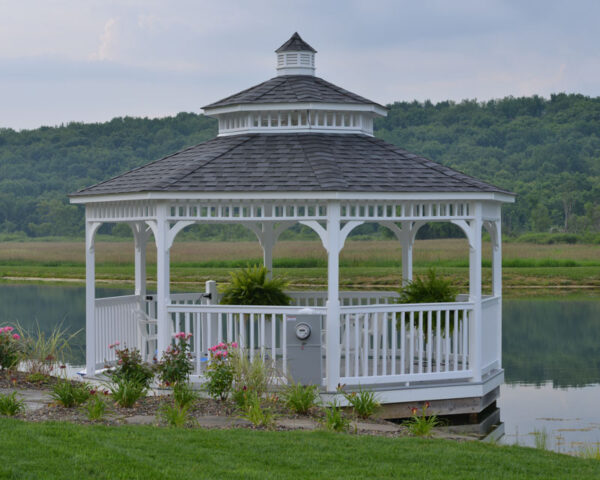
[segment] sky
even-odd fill
[[[274,51],[296,31],[319,52],[316,57],[317,76],[384,105],[398,101],[486,100],[508,96],[544,95],[561,92],[600,96],[600,1],[509,0],[408,0],[304,0],[212,0],[0,0],[0,128],[27,129],[73,122],[102,122],[118,116],[163,117],[183,111],[200,113],[202,106],[276,76]]]

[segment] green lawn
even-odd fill
[[[396,439],[316,432],[271,432],[244,430],[184,430],[129,426],[125,427],[81,426],[63,423],[29,423],[8,419],[0,419],[0,478],[25,479],[215,479],[219,478],[280,479],[324,478],[329,479],[397,478],[424,479],[525,479],[529,478],[550,479],[554,478],[573,479],[600,478],[600,462],[521,447],[503,447],[475,442],[459,443],[454,441],[407,438]]]

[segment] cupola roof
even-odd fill
[[[317,51],[302,39],[296,31],[284,44],[275,51],[277,53],[292,51],[309,51],[317,54]]]

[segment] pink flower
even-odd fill
[[[3,328],[3,332],[9,333],[13,331],[14,329],[13,327],[7,326]]]
[[[234,348],[238,348],[238,343],[236,342],[234,342],[230,345]]]
[[[17,334],[13,334],[12,338],[16,340],[19,340],[21,337]]]
[[[119,346],[120,344],[119,340],[118,342],[117,340],[114,344],[114,346]]]
[[[188,339],[192,337],[192,333],[188,333],[186,336],[187,340]]]
[[[418,410],[416,407],[413,407],[411,410],[413,416],[417,414]]]

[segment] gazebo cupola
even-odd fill
[[[245,133],[332,133],[373,135],[373,119],[377,116],[385,116],[388,112],[383,106],[332,84],[315,75],[315,50],[296,33],[277,50],[277,76],[265,82],[204,107],[205,114],[218,119],[219,136],[239,135]]]
[[[296,31],[290,39],[275,51],[277,55],[277,67],[278,75],[315,75],[315,58],[316,50],[304,41]]]

